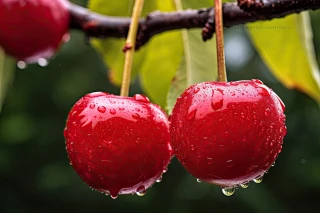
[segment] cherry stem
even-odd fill
[[[223,82],[227,82],[226,68],[225,63],[224,43],[223,29],[222,6],[222,0],[216,0],[214,1],[215,7],[215,21],[216,41],[217,54],[218,74],[218,81]]]
[[[140,18],[144,3],[144,0],[135,0],[135,3],[133,8],[132,17],[126,42],[124,48],[123,46],[123,50],[125,53],[125,58],[123,75],[121,88],[120,95],[123,96],[127,96],[129,95],[129,91],[131,78],[131,74],[133,59],[134,53],[135,51],[136,39],[139,23],[139,18]]]

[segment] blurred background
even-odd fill
[[[98,55],[85,41],[83,33],[72,30],[70,43],[65,44],[48,66],[30,65],[25,69],[16,68],[15,80],[8,93],[0,118],[0,213],[13,213],[90,212],[164,212],[173,213],[180,212],[191,213],[200,211],[206,212],[291,213],[308,213],[319,212],[320,188],[320,117],[319,106],[307,96],[297,91],[286,89],[273,77],[254,50],[244,29],[234,27],[226,30],[225,37],[228,79],[233,80],[259,78],[282,98],[286,106],[288,132],[284,142],[283,150],[275,164],[265,176],[263,182],[259,184],[250,183],[249,188],[236,190],[235,194],[230,197],[224,196],[219,187],[203,183],[198,183],[174,158],[161,183],[157,183],[149,189],[144,197],[121,195],[115,200],[92,190],[82,182],[69,164],[64,144],[63,131],[69,110],[76,101],[87,93],[95,91],[106,91],[117,94],[120,90],[108,82],[107,69]],[[320,12],[312,12],[312,22],[315,35],[314,39],[318,62],[320,62]],[[142,93],[137,81],[131,89],[131,94]],[[79,0],[74,2],[85,6],[85,1]]]

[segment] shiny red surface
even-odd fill
[[[68,116],[65,132],[66,144],[66,148],[69,156],[70,162],[77,173],[89,186],[101,192],[110,194],[114,199],[118,194],[139,193],[143,194],[147,188],[151,186],[156,180],[160,178],[169,163],[173,153],[170,144],[169,126],[167,116],[157,105],[150,103],[146,97],[141,95],[135,95],[133,98],[129,97],[122,97],[100,92],[95,92],[87,95],[79,100],[73,107]]]
[[[175,105],[171,116],[170,123],[171,144],[178,159],[189,172],[196,177],[204,181],[222,186],[232,186],[247,182],[264,174],[275,161],[282,148],[283,139],[286,133],[284,109],[284,105],[278,96],[270,89],[264,85],[258,80],[223,83],[225,82],[214,82],[200,83],[189,88],[179,97]]]
[[[53,56],[55,52],[68,30],[69,22],[68,2],[65,0],[0,0],[0,46],[9,54],[20,60],[30,63],[34,63],[40,58],[45,58],[47,59]]]

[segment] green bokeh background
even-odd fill
[[[210,212],[287,213],[305,213],[320,212],[318,203],[320,199],[320,114],[318,105],[307,96],[297,91],[284,88],[270,73],[252,47],[244,31],[238,28],[231,28],[226,31],[226,44],[239,36],[245,39],[250,55],[249,60],[239,66],[228,59],[228,79],[233,80],[259,78],[282,98],[286,106],[288,132],[284,142],[283,150],[276,162],[276,166],[271,168],[261,184],[250,183],[249,189],[240,189],[231,197],[224,196],[219,187],[203,183],[197,183],[196,179],[186,172],[176,159],[173,160],[161,183],[157,183],[149,189],[144,197],[121,195],[115,200],[92,190],[82,182],[69,164],[65,148],[63,133],[66,118],[71,107],[78,99],[87,93],[95,91],[107,91],[118,95],[119,89],[108,83],[107,70],[96,52],[86,42],[82,32],[72,31],[70,42],[62,47],[55,58],[44,68],[37,65],[30,65],[24,70],[16,69],[15,80],[8,93],[0,118],[0,213],[9,213],[94,212],[183,212],[187,213],[200,212]],[[315,36],[314,40],[318,62],[320,62],[320,12],[311,12]],[[142,93],[137,81],[131,89],[131,94]],[[74,1],[85,6],[85,1]]]

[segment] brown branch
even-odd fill
[[[136,45],[137,49],[146,43],[153,36],[160,33],[171,30],[197,28],[203,28],[202,36],[204,41],[211,38],[214,32],[214,8],[205,8],[207,9],[189,10],[166,13],[156,12],[150,13],[146,18],[140,19],[139,27]],[[241,8],[235,3],[225,3],[223,6],[223,18],[225,27],[229,27],[233,26],[261,20],[269,20],[275,18],[280,18],[290,14],[297,13],[306,10],[316,10],[320,9],[320,0],[267,0],[269,1],[237,0],[242,3]],[[93,37],[104,38],[109,37],[126,38],[131,20],[129,17],[116,17],[106,16],[91,12],[83,7],[71,4],[70,9],[71,19],[70,28],[82,30],[88,37]],[[257,2],[256,4],[252,4],[252,2]],[[251,2],[246,4],[246,1]]]

